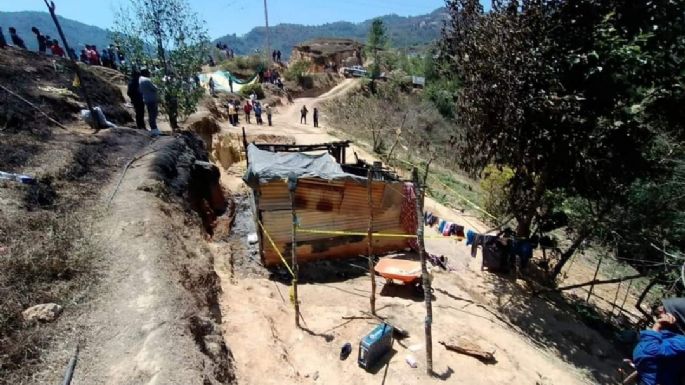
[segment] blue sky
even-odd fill
[[[378,16],[393,13],[404,16],[428,13],[445,4],[443,0],[267,0],[269,8],[269,24],[290,23],[314,25],[337,21],[345,21],[358,22]],[[264,15],[263,0],[188,0],[193,8],[206,23],[210,36],[214,38],[233,33],[242,35],[254,27],[264,25]],[[114,9],[118,9],[118,4],[128,0],[55,0],[57,7],[57,13],[61,16],[89,24],[107,28],[112,25]],[[0,11],[46,10],[43,0],[0,0]]]

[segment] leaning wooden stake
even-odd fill
[[[375,306],[376,300],[375,296],[376,290],[376,285],[374,267],[373,242],[373,210],[372,187],[372,179],[373,173],[372,168],[369,168],[367,178],[368,203],[369,207],[369,221],[367,237],[368,241],[368,250],[367,248],[369,274],[371,279],[370,308],[373,315],[377,314]]]
[[[296,206],[295,197],[295,192],[297,185],[297,176],[291,173],[288,177],[288,186],[291,204],[292,222],[291,254],[292,260],[292,267],[293,277],[292,281],[293,299],[292,297],[295,313],[295,323],[297,327],[300,327],[300,318],[298,294],[297,287],[299,272],[297,261],[296,242],[296,235],[298,223],[297,222]]]
[[[92,103],[85,87],[79,66],[74,57],[72,56],[70,47],[55,13],[56,6],[53,0],[48,4],[48,0],[44,0],[62,41],[68,58],[72,64],[82,90],[91,117],[95,125],[95,129],[98,130],[104,125],[104,122],[100,122],[99,116],[95,114]]]
[[[432,303],[431,284],[426,262],[424,238],[423,213],[424,189],[418,175],[418,171],[415,167],[412,172],[413,182],[416,192],[417,235],[418,251],[421,263],[424,298],[426,309],[426,315],[424,327],[425,331],[426,357],[426,371],[428,375],[433,375],[432,348]]]

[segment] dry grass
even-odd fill
[[[25,325],[21,317],[22,310],[36,304],[48,302],[64,303],[81,288],[89,276],[91,262],[97,254],[97,248],[89,240],[84,230],[86,223],[82,217],[68,213],[40,210],[14,218],[0,217],[0,244],[3,248],[0,252],[0,325],[0,370],[16,371],[29,365],[37,360],[40,352],[49,340],[49,334],[45,328]]]

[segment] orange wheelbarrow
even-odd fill
[[[421,288],[421,262],[408,260],[392,258],[383,258],[375,265],[374,269],[376,273],[385,278],[388,284],[393,284],[398,283],[404,285],[411,285]]]

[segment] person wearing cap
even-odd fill
[[[672,313],[662,312],[658,316],[654,325],[651,329],[641,331],[638,342],[633,351],[633,362],[638,373],[639,385],[680,385],[685,370],[685,336],[675,333],[678,321]]]

